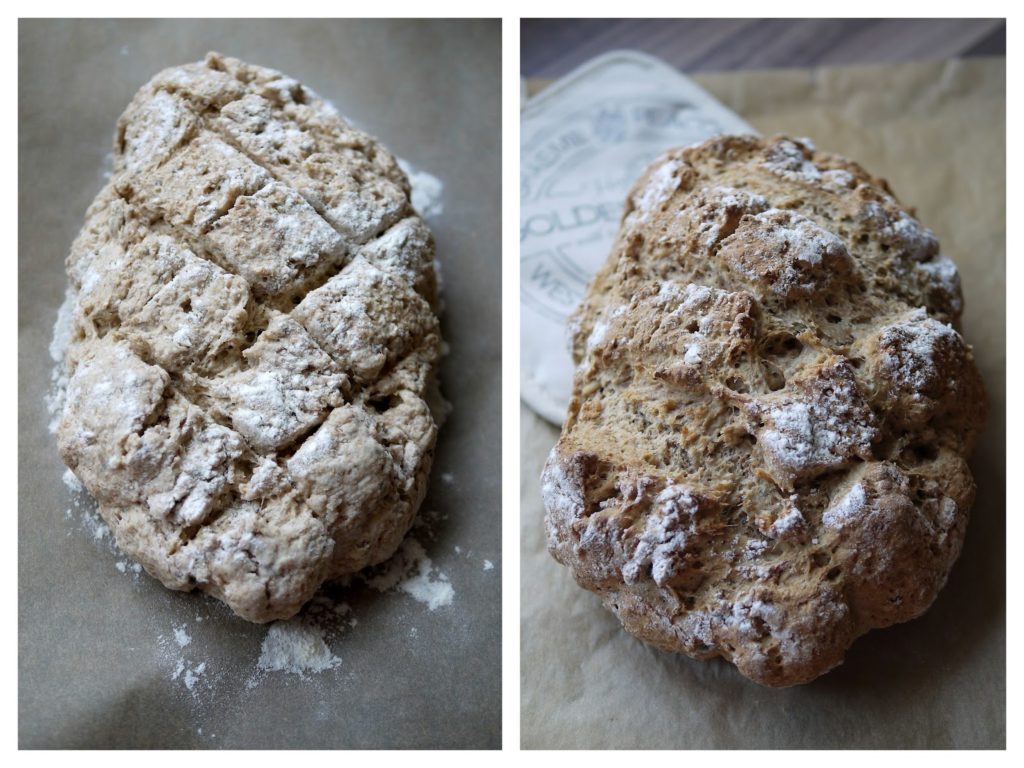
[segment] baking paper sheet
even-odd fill
[[[917,206],[921,220],[936,231],[944,249],[960,266],[965,296],[964,333],[973,348],[991,400],[988,423],[970,464],[979,488],[963,553],[934,606],[921,619],[866,635],[854,644],[843,666],[808,685],[782,690],[765,689],[743,678],[723,661],[702,662],[652,649],[625,633],[595,595],[586,592],[546,553],[538,476],[559,431],[524,406],[521,410],[521,741],[528,748],[1005,748],[1005,61],[1001,58],[850,68],[699,75],[694,79],[765,135],[779,132],[812,137],[821,149],[848,155],[889,180],[900,199]]]
[[[500,746],[500,254],[500,24],[495,21],[145,21],[22,21],[19,30],[19,746],[23,748],[257,748],[409,747],[496,748]],[[414,538],[430,561],[424,579],[451,584],[452,602],[432,608],[399,584],[384,593],[364,585],[328,590],[307,614],[310,637],[305,676],[264,668],[296,663],[275,653],[266,626],[249,625],[211,598],[167,591],[113,549],[85,500],[65,486],[44,400],[52,365],[47,348],[65,283],[63,261],[90,201],[100,188],[116,120],[138,87],[164,67],[199,60],[210,49],[283,71],[315,89],[409,163],[443,183],[439,208],[427,212],[443,273],[443,334],[451,349],[442,366],[442,390],[454,409],[440,433],[430,488]]]

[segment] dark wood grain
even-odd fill
[[[648,52],[687,72],[883,63],[982,55],[1005,55],[1005,19],[524,19],[521,23],[521,75],[543,79],[561,76],[593,57],[610,50],[628,48]]]

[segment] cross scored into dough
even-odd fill
[[[66,263],[76,300],[66,364],[70,378],[57,438],[61,455],[97,501],[122,550],[170,588],[206,590],[247,620],[262,622],[293,616],[326,579],[341,577],[387,559],[401,543],[424,496],[436,437],[437,371],[441,347],[433,239],[409,201],[409,184],[393,157],[371,137],[354,129],[311,90],[272,70],[211,53],[204,61],[162,71],[140,90],[117,124],[114,175],[92,204]]]

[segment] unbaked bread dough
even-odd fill
[[[202,62],[164,70],[140,90],[118,122],[113,176],[91,206],[66,263],[75,304],[65,365],[70,378],[57,436],[61,455],[98,503],[121,548],[171,589],[199,589],[214,595],[247,620],[265,622],[294,615],[324,580],[344,576],[388,558],[400,544],[424,496],[435,440],[436,371],[441,347],[432,235],[411,206],[409,184],[394,159],[375,139],[353,128],[310,89],[275,71],[212,53]]]

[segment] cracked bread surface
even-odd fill
[[[207,591],[249,621],[264,622],[293,616],[323,583],[385,560],[398,548],[425,494],[440,413],[436,374],[441,351],[433,239],[411,205],[409,183],[394,158],[374,139],[349,125],[313,91],[278,72],[212,53],[202,62],[166,69],[141,88],[117,123],[113,176],[94,201],[66,262],[74,300],[71,338],[64,363],[69,379],[57,435],[60,454],[92,495],[121,548],[170,589]]]
[[[851,643],[866,631],[917,617],[931,605],[959,554],[975,489],[966,460],[984,420],[987,400],[970,348],[958,331],[962,302],[957,268],[939,252],[938,240],[896,198],[886,183],[845,158],[817,151],[807,140],[726,136],[664,154],[645,171],[628,196],[617,241],[572,320],[576,371],[569,411],[559,440],[547,460],[542,479],[549,550],[585,588],[598,593],[628,631],[655,646],[699,658],[723,657],[759,684],[784,686],[807,682],[839,664]]]

